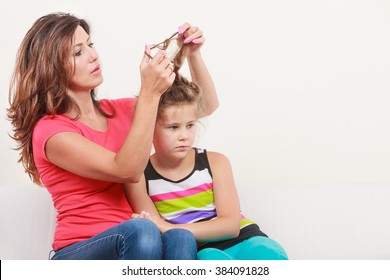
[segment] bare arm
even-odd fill
[[[203,113],[201,117],[207,116],[213,113],[219,106],[219,102],[215,86],[207,67],[202,57],[200,50],[206,40],[203,36],[203,32],[197,28],[186,23],[179,28],[182,32],[183,40],[184,44],[189,44],[189,52],[187,58],[191,75],[192,81],[199,85],[204,95],[204,101],[205,107]]]
[[[46,155],[51,162],[64,169],[84,177],[95,179],[117,182],[137,182],[142,175],[150,154],[159,98],[173,82],[175,75],[167,66],[170,60],[164,57],[166,52],[160,51],[151,61],[145,54],[140,66],[141,78],[141,87],[138,99],[131,129],[122,146],[117,153],[112,152],[89,140],[80,135],[74,133],[66,132],[59,133],[51,137],[46,144]]]
[[[213,183],[215,203],[218,217],[212,220],[188,224],[171,224],[161,219],[153,203],[147,195],[144,179],[137,184],[126,184],[125,191],[129,201],[135,212],[140,213],[143,211],[149,212],[150,216],[141,215],[141,217],[149,218],[156,223],[161,232],[174,228],[181,228],[190,230],[198,241],[213,241],[229,239],[237,236],[240,228],[240,209],[238,195],[236,190],[229,160],[223,154],[208,152],[209,159],[213,174]]]
[[[124,183],[124,191],[126,195],[128,201],[135,213],[139,213],[146,212],[155,217],[160,217],[160,216],[153,202],[149,196],[146,189],[146,183],[144,175],[143,175],[139,182],[135,183]],[[158,220],[154,221],[158,223]],[[160,218],[160,219],[162,223],[162,219]]]

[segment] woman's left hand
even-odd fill
[[[196,27],[188,23],[185,23],[179,27],[178,31],[179,39],[181,36],[182,42],[183,44],[188,45],[189,50],[187,54],[189,56],[193,55],[200,50],[205,41],[205,39],[203,35],[203,31]]]

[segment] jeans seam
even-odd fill
[[[119,236],[122,240],[122,243],[124,239],[123,235],[119,234],[114,234],[112,235],[103,237],[93,241],[87,244],[81,246],[69,252],[64,253],[59,256],[66,256],[70,254],[74,253],[80,250],[97,242],[99,242],[108,238],[115,237],[115,236]],[[123,245],[120,254],[123,255]],[[52,256],[55,257],[55,256],[56,255]]]

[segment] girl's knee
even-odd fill
[[[213,248],[205,248],[198,252],[197,256],[198,260],[233,260],[233,259],[230,255],[223,251],[219,249]]]
[[[256,256],[261,259],[268,260],[287,260],[288,258],[287,254],[283,248],[279,243],[272,239],[265,237],[260,236],[256,236],[249,239],[245,241],[247,250],[250,251],[256,251]]]

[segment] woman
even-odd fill
[[[66,13],[54,13],[39,18],[25,36],[18,53],[15,71],[10,88],[10,107],[7,114],[14,128],[13,138],[19,143],[20,159],[31,179],[36,183],[45,186],[51,195],[58,214],[53,246],[55,254],[52,259],[193,259],[196,255],[195,242],[192,234],[187,230],[172,231],[162,235],[152,222],[143,219],[131,220],[133,212],[123,192],[122,183],[135,183],[141,178],[150,154],[153,134],[159,99],[172,83],[175,77],[164,51],[160,51],[152,58],[145,54],[140,64],[141,88],[137,98],[97,101],[94,89],[102,83],[102,69],[90,35],[90,28],[86,21]],[[213,83],[200,54],[204,39],[200,30],[186,23],[179,28],[180,35],[189,46],[188,61],[194,79],[204,86],[209,105],[203,114],[208,115],[215,110],[218,104]]]

